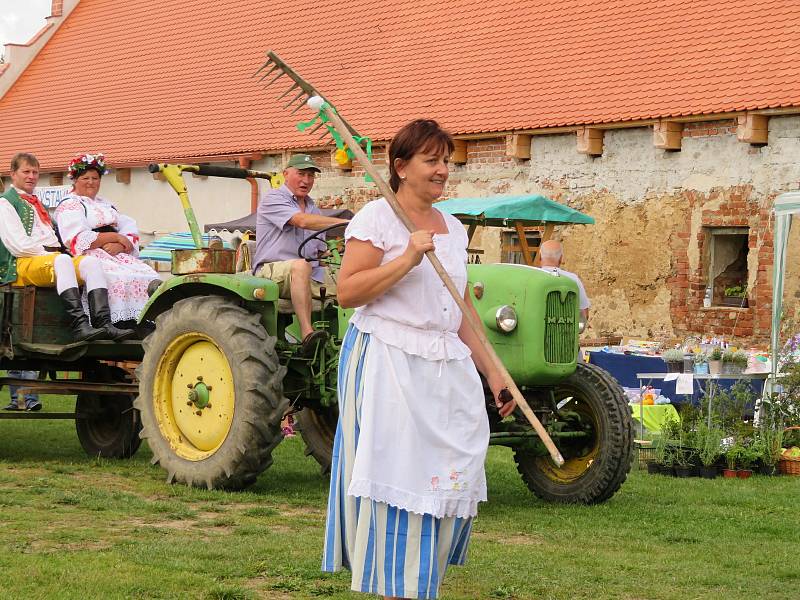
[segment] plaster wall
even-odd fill
[[[603,155],[594,158],[577,152],[575,133],[532,137],[530,161],[506,157],[503,138],[468,141],[467,164],[453,165],[446,196],[484,196],[492,194],[541,193],[594,216],[596,225],[560,227],[555,234],[563,240],[565,249],[564,267],[581,275],[593,304],[588,336],[619,335],[666,337],[694,332],[730,331],[732,336],[763,338],[764,311],[768,311],[771,288],[772,227],[768,213],[773,199],[779,192],[800,189],[800,116],[773,116],[769,121],[769,144],[759,148],[737,140],[733,121],[715,121],[686,125],[681,151],[672,152],[654,148],[652,128],[606,130]],[[704,287],[704,237],[709,226],[750,226],[749,278],[751,310],[701,312]],[[133,169],[131,184],[118,184],[112,174],[104,178],[101,193],[138,221],[145,237],[187,228],[178,198],[166,182],[155,180],[145,169]],[[184,176],[199,224],[238,218],[249,213],[251,188],[248,181]],[[342,171],[332,166],[329,150],[313,153],[324,169],[315,186],[314,195],[325,205],[357,209],[378,194],[372,185],[364,183],[363,170]],[[791,234],[786,289],[789,311],[796,311],[800,293],[800,226]],[[500,259],[500,232],[478,230],[474,243],[485,250],[484,263]],[[279,171],[286,157],[273,154],[253,163],[255,170]],[[386,173],[385,149],[376,148],[376,164]]]

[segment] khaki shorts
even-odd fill
[[[291,299],[291,268],[294,260],[288,260],[262,264],[256,274],[257,276],[267,278],[276,283],[279,287],[279,297],[285,299]],[[313,298],[320,300],[320,287],[326,287],[326,298],[331,297],[336,295],[336,285],[330,274],[329,269],[325,268],[324,271],[325,283],[319,283],[312,279],[310,281]]]
[[[31,285],[39,287],[53,287],[55,283],[54,260],[60,254],[56,253],[49,253],[49,254],[31,257],[21,257],[16,259],[17,279],[11,284],[14,286],[26,286]],[[83,283],[78,269],[79,263],[83,260],[84,256],[72,257],[72,259],[79,285]]]

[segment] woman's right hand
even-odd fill
[[[405,254],[411,262],[413,267],[419,265],[425,253],[434,250],[433,235],[433,230],[418,230],[411,233]]]
[[[117,234],[118,238],[116,242],[117,243],[122,245],[125,253],[130,253],[133,249],[133,244],[127,236],[121,234]]]

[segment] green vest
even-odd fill
[[[8,191],[0,196],[11,204],[17,212],[24,227],[27,235],[31,235],[34,222],[34,209],[28,202],[22,199],[14,188],[10,188]],[[16,257],[12,255],[0,239],[0,284],[5,284],[13,282],[17,280]]]

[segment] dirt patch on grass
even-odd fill
[[[539,546],[544,544],[544,540],[539,535],[519,533],[509,534],[493,533],[477,532],[473,531],[472,536],[477,539],[495,542],[501,544],[508,544],[522,546]]]

